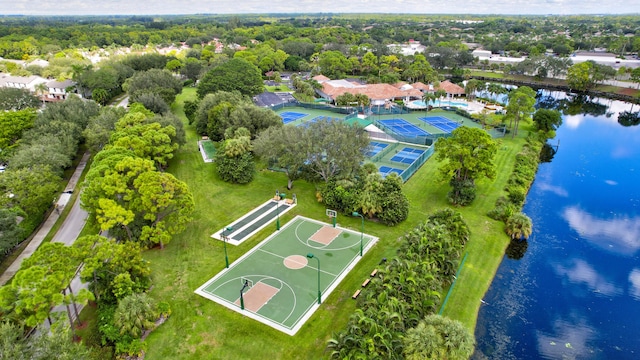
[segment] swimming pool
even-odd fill
[[[466,107],[469,105],[466,103],[462,102],[444,101],[440,101],[437,100],[433,101],[429,101],[428,105],[435,107],[449,106],[454,107]],[[426,107],[425,101],[421,100],[416,100],[409,103],[414,106],[419,107]]]

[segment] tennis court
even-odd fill
[[[317,116],[312,119],[299,125],[308,126],[312,123],[314,123],[320,121],[329,121],[327,122],[336,121],[340,121],[344,120],[341,118],[326,116]]]
[[[367,157],[372,157],[379,153],[381,151],[385,149],[389,144],[372,141],[370,143],[369,149],[366,154]]]
[[[381,123],[386,126],[394,132],[400,135],[404,136],[413,137],[430,135],[430,133],[411,123],[403,119],[392,119],[380,120]]]
[[[287,124],[294,121],[302,118],[308,115],[309,114],[289,111],[285,112],[283,112],[279,114],[282,119],[284,124]]]
[[[379,171],[381,175],[383,178],[390,174],[391,173],[397,173],[399,176],[405,170],[401,169],[400,169],[387,166],[380,166]]]
[[[419,120],[426,122],[428,124],[448,133],[452,131],[461,126],[461,124],[441,116],[436,116],[432,117],[419,117]]]
[[[425,151],[421,149],[405,147],[399,152],[394,155],[391,159],[391,161],[398,162],[406,164],[411,164]]]
[[[319,307],[318,290],[322,302],[333,291],[360,259],[360,248],[365,253],[379,240],[372,236],[300,216],[296,217],[233,263],[197,289],[195,293],[246,316],[290,335],[294,335]]]

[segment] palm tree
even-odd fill
[[[520,212],[515,214],[508,218],[506,224],[505,228],[505,232],[513,239],[527,239],[532,233],[532,220],[526,215]]]
[[[436,96],[433,92],[425,92],[423,95],[423,102],[424,100],[426,107],[427,112],[429,108],[429,102],[433,102],[437,97]]]
[[[437,97],[439,104],[440,106],[441,104],[441,99],[447,95],[447,93],[446,91],[442,89],[437,89],[439,90],[435,91],[435,96]]]
[[[143,293],[138,293],[127,296],[120,301],[114,315],[114,321],[121,334],[128,334],[135,338],[140,338],[145,330],[152,328],[157,317],[154,301],[149,296]]]
[[[35,86],[35,91],[37,95],[39,95],[42,101],[42,102],[44,106],[45,100],[45,94],[47,94],[49,93],[49,89],[46,83],[40,83]]]
[[[438,315],[429,315],[414,328],[408,330],[404,339],[404,352],[405,358],[410,360],[417,359],[468,359],[473,352],[475,343],[473,336],[459,321],[454,320]]]

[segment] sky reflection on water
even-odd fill
[[[564,117],[564,122],[552,144],[559,142],[559,150],[552,162],[541,164],[523,211],[533,219],[534,230],[525,255],[520,260],[504,259],[480,309],[476,331],[477,349],[473,359],[640,359],[640,325],[637,314],[640,307],[640,194],[640,126],[626,128],[618,124],[616,111],[629,110],[629,105],[610,101],[607,113],[602,115],[573,115]]]

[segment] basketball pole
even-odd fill
[[[321,296],[320,277],[320,261],[318,257],[311,253],[306,254],[307,258],[314,258],[317,260],[317,264],[318,282],[318,290],[317,288],[318,295],[317,293],[318,299],[317,297],[318,304],[321,304]]]
[[[240,291],[240,302],[241,310],[245,310],[244,301],[243,295],[244,289],[248,287],[248,282],[246,279],[241,290]]]
[[[279,210],[279,208],[280,194],[278,190],[276,190],[276,213],[277,217],[276,222],[276,230],[280,230]]]
[[[224,229],[223,228],[222,235],[224,245],[225,261],[225,267],[228,268],[229,268],[229,262],[228,258],[226,245],[228,237],[229,236],[225,234],[225,230],[230,232],[234,229],[232,227],[228,227]]]
[[[363,254],[363,242],[364,224],[364,219],[363,215],[358,212],[353,212],[352,215],[361,217],[361,230],[360,249],[360,255],[362,258]]]

